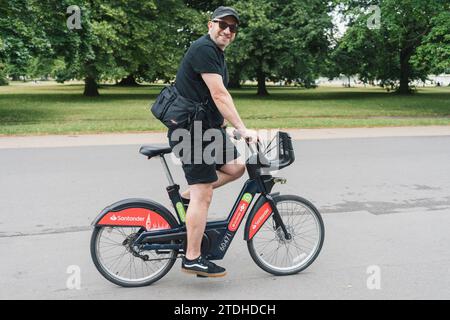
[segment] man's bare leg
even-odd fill
[[[213,191],[212,183],[206,183],[204,184],[199,184],[191,185],[189,189],[190,191],[190,203],[186,215],[187,241],[187,247],[186,258],[190,260],[198,258],[201,253],[201,244],[206,224],[209,206],[211,202]]]
[[[220,169],[216,171],[218,178],[219,179],[212,184],[213,189],[217,188],[226,184],[230,182],[238,179],[244,174],[245,170],[245,165],[242,163],[235,163],[233,159],[233,161],[223,165]],[[190,187],[181,194],[183,198],[190,199]],[[188,205],[191,206],[191,204]]]

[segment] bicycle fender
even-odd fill
[[[168,229],[178,226],[178,222],[170,212],[162,205],[154,201],[143,199],[134,198],[132,199],[126,199],[115,203],[105,208],[95,219],[92,223],[92,226],[137,226],[144,227],[147,231],[151,230]]]
[[[257,201],[253,207],[246,222],[245,230],[244,235],[244,240],[251,240],[254,236],[260,229],[266,221],[272,214],[273,212],[272,208],[270,204],[264,196],[261,196]]]

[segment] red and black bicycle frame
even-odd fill
[[[250,209],[244,231],[244,240],[251,240],[267,220],[272,216],[274,230],[281,229],[286,239],[291,239],[273,200],[271,192],[275,182],[285,180],[276,178],[268,174],[262,174],[262,169],[270,166],[264,156],[258,151],[246,162],[246,168],[249,176],[232,208],[227,220],[207,222],[202,243],[202,253],[208,260],[219,260],[223,258],[246,214]],[[129,199],[118,202],[104,209],[92,224],[96,226],[129,226],[140,227],[139,232],[131,247],[137,252],[144,250],[156,250],[156,252],[167,252],[167,250],[176,250],[182,254],[186,249],[187,235],[184,219],[185,212],[181,202],[178,185],[174,183],[162,153],[160,157],[170,184],[167,191],[176,213],[178,220],[162,205],[149,200],[139,199]],[[279,169],[283,168],[291,164],[295,158],[290,137],[287,133],[278,132],[280,139],[284,156],[276,164]],[[259,193],[259,197],[255,199]]]
[[[274,177],[267,175],[247,180],[242,189],[227,219],[222,221],[216,221],[208,222],[206,226],[202,243],[202,252],[208,260],[219,260],[223,258],[229,247],[239,227],[254,201],[254,204],[250,211],[249,217],[247,221],[244,233],[244,240],[250,240],[255,235],[270,216],[274,213],[274,220],[277,225],[283,225],[275,206],[270,193],[274,183]],[[152,250],[163,251],[176,249],[182,252],[185,250],[186,242],[186,228],[176,209],[179,222],[177,227],[168,229],[144,231],[138,236],[133,245],[142,250]],[[254,200],[258,193],[260,194],[259,198]]]

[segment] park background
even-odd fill
[[[230,75],[230,90],[239,112],[249,128],[310,128],[444,125],[450,123],[450,2],[441,0],[336,0],[330,1],[308,0],[265,1],[117,0],[38,1],[34,0],[9,0],[0,2],[0,135],[80,134],[84,133],[161,131],[166,128],[150,114],[149,107],[165,83],[173,82],[180,62],[189,45],[207,31],[207,23],[213,10],[220,5],[229,5],[237,9],[242,19],[235,42],[225,51]]]
[[[315,0],[284,1],[92,0],[0,0],[0,255],[0,299],[199,299],[450,299],[450,258],[448,254],[450,215],[450,86],[450,21],[448,0],[319,1]],[[289,180],[274,191],[284,194],[297,194],[313,202],[323,216],[326,229],[325,244],[316,262],[303,273],[288,277],[272,277],[253,263],[240,234],[223,264],[230,274],[223,279],[194,279],[173,269],[168,275],[150,287],[123,290],[103,279],[93,265],[89,248],[93,220],[107,205],[126,198],[149,198],[171,209],[165,188],[167,179],[157,159],[148,160],[137,152],[142,144],[167,144],[166,128],[150,114],[149,106],[165,84],[173,81],[181,58],[191,42],[207,32],[207,20],[219,4],[235,6],[243,19],[236,41],[225,51],[231,77],[231,93],[244,122],[251,128],[290,128],[297,161],[279,174]],[[215,190],[208,219],[217,221],[227,216],[233,195],[239,194],[241,183],[235,182]],[[169,161],[175,181],[185,187],[184,171]],[[74,267],[79,267],[81,278],[79,290],[68,285]],[[381,271],[380,286],[371,286],[373,266]]]

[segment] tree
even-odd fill
[[[50,44],[45,34],[41,28],[37,28],[36,23],[38,20],[38,14],[37,3],[32,0],[12,0],[0,3],[0,38],[2,43],[0,47],[0,62],[4,74],[9,74],[14,80],[18,80],[21,76],[25,79],[33,57],[46,54],[51,50]]]
[[[5,58],[4,53],[4,47],[3,42],[1,36],[0,37],[0,86],[5,85],[9,84],[8,83],[6,72]]]
[[[133,0],[125,1],[89,0],[77,1],[81,11],[81,29],[69,30],[66,25],[66,21],[69,16],[66,12],[67,7],[72,3],[67,0],[61,1],[41,2],[40,9],[44,29],[50,40],[55,53],[55,57],[63,57],[68,70],[64,74],[72,74],[75,78],[85,78],[85,85],[84,96],[99,96],[97,86],[99,80],[113,79],[117,80],[128,77],[148,81],[152,81],[158,78],[173,78],[176,72],[174,65],[179,59],[183,48],[179,46],[177,38],[179,29],[191,19],[192,10],[186,10],[184,3],[180,0]]]
[[[424,64],[419,66],[412,63],[417,50],[426,40],[428,36],[435,26],[436,21],[435,17],[440,13],[449,10],[449,3],[439,0],[384,0],[380,1],[362,0],[342,0],[338,3],[343,4],[345,15],[352,17],[346,34],[338,46],[339,55],[347,53],[351,56],[359,55],[355,62],[361,76],[371,80],[379,79],[382,84],[391,83],[398,83],[398,92],[403,94],[410,93],[409,84],[412,80],[418,79],[425,80],[431,69],[429,65]],[[378,29],[368,29],[367,22],[374,12],[366,12],[370,5],[379,5],[381,12],[381,22]]]
[[[106,1],[96,0],[92,1],[84,0],[78,1],[78,5],[81,10],[81,29],[72,29],[68,28],[67,21],[70,15],[66,12],[73,2],[66,0],[60,1],[45,1],[39,2],[39,14],[40,28],[44,31],[52,46],[52,58],[62,57],[64,61],[65,71],[66,76],[70,75],[75,78],[79,78],[84,79],[85,83],[84,95],[89,96],[95,96],[99,95],[98,90],[97,81],[101,79],[103,74],[107,74],[116,69],[117,66],[112,55],[113,50],[118,46],[119,40],[117,36],[117,29],[113,22],[117,17],[117,13],[111,5],[106,4]]]
[[[127,75],[122,82],[134,84],[136,79],[143,81],[154,81],[159,78],[167,81],[175,76],[177,67],[185,49],[185,45],[182,40],[187,36],[189,38],[194,26],[202,19],[201,15],[195,10],[187,7],[182,1],[175,0],[155,1],[147,10],[143,10],[141,1],[130,1],[123,9],[126,18],[121,27],[121,36],[124,40],[122,47],[118,55],[118,63]]]
[[[186,5],[199,11],[202,12],[206,13],[214,11],[217,7],[224,5],[225,5],[225,1],[221,0],[185,0]]]
[[[361,80],[366,83],[380,78],[382,85],[390,85],[394,82],[399,72],[396,62],[397,55],[396,52],[385,38],[367,28],[367,24],[363,18],[354,22],[330,53],[328,64],[327,77],[332,78],[337,77],[343,74],[349,77],[352,75],[358,75]]]
[[[450,73],[450,11],[443,11],[431,21],[433,26],[430,32],[425,37],[421,45],[417,48],[417,53],[413,58],[413,65],[417,68],[423,67],[425,65],[429,67],[431,72],[435,74],[446,73]]]
[[[274,80],[282,79],[291,82],[295,82],[309,88],[315,84],[315,80],[325,69],[325,61],[329,50],[330,42],[329,35],[333,27],[331,20],[330,13],[332,7],[327,2],[321,1],[310,0],[308,1],[281,1],[278,16],[279,22],[282,27],[280,31],[281,38],[285,40],[282,52],[277,63],[276,73]]]
[[[326,2],[316,0],[302,1],[298,0],[268,1],[249,0],[244,2],[238,1],[230,2],[241,15],[241,26],[235,42],[230,48],[231,62],[238,66],[234,69],[258,81],[258,95],[268,95],[265,83],[266,79],[277,80],[281,79],[301,83],[307,86],[311,84],[322,68],[322,62],[328,49],[327,31],[332,27],[331,19],[328,13],[330,8]]]

